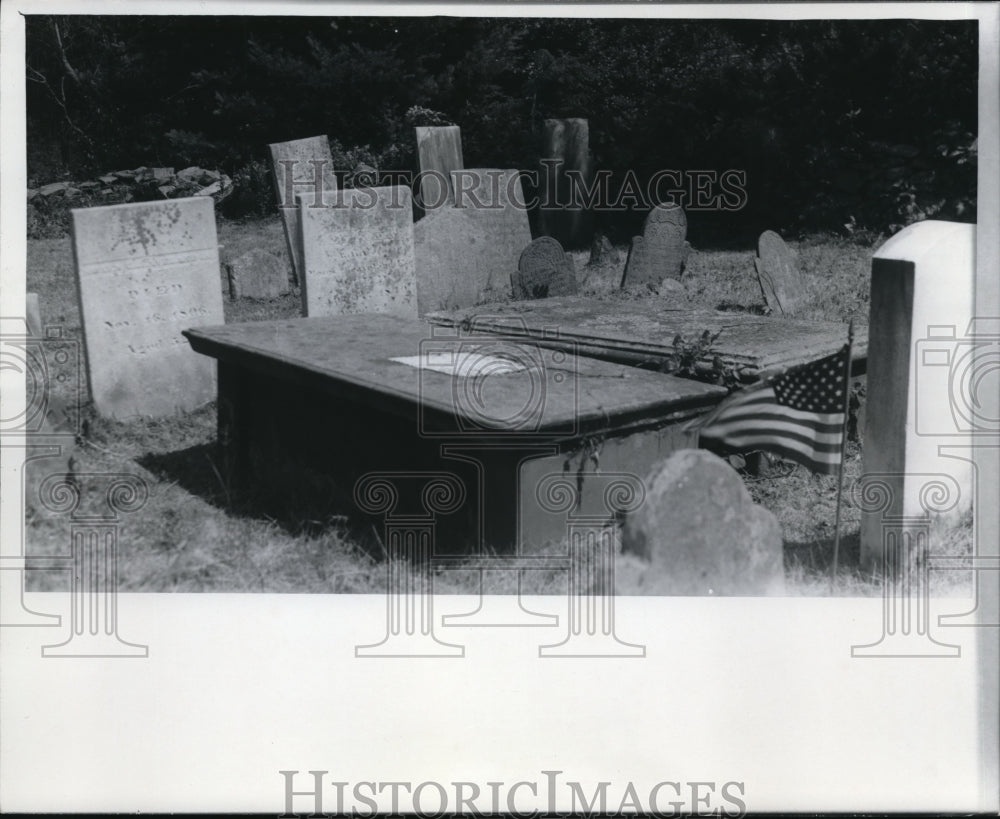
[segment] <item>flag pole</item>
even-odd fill
[[[854,322],[853,317],[849,324],[844,389],[844,416],[841,446],[841,455],[838,473],[838,484],[836,501],[835,525],[833,559],[830,578],[830,594],[834,591],[838,569],[841,520],[841,506],[842,498],[844,465],[846,458],[847,427],[849,419],[850,385],[852,362],[852,353],[854,334]]]

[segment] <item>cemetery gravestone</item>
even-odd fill
[[[293,269],[293,280],[297,283],[301,281],[302,269],[302,255],[296,198],[297,194],[310,194],[308,198],[313,204],[317,204],[317,182],[323,187],[319,195],[325,197],[325,192],[336,192],[337,186],[332,157],[327,136],[323,135],[269,145],[272,167],[272,174],[279,210],[282,216],[285,234]]]
[[[299,197],[304,257],[304,273],[301,290],[304,316],[329,316],[358,313],[387,313],[407,318],[417,318],[417,308],[412,199],[409,188],[387,186],[374,188],[346,189],[340,192],[324,207],[312,207],[309,195]]]
[[[420,206],[424,211],[429,212],[454,202],[455,193],[451,177],[452,171],[464,169],[460,126],[416,127],[416,136],[420,178]]]
[[[288,280],[283,262],[273,254],[260,248],[255,248],[227,263],[226,268],[231,298],[271,299],[289,292]]]
[[[579,291],[573,260],[563,249],[559,242],[550,237],[540,237],[529,244],[522,253],[518,262],[518,271],[511,276],[514,299],[538,299],[553,296],[574,295]]]
[[[761,290],[766,303],[774,313],[793,315],[800,310],[807,299],[800,272],[797,267],[795,254],[778,234],[772,231],[766,231],[759,237],[758,254],[754,261]]]
[[[215,369],[201,357],[193,354],[181,334],[182,329],[223,322],[214,203],[209,197],[71,210],[73,245],[91,395],[98,413],[118,419],[137,415],[160,416],[193,409],[215,398]]]
[[[704,450],[685,449],[677,451],[656,467],[646,481],[646,501],[636,512],[629,514],[623,533],[622,551],[647,560],[650,566],[639,579],[645,593],[688,596],[781,594],[784,590],[782,539],[779,522],[770,511],[754,503],[737,473],[720,458]]]
[[[938,477],[957,488],[958,498],[949,513],[957,514],[968,509],[972,501],[971,447],[979,434],[997,436],[997,421],[981,416],[982,399],[997,389],[996,370],[989,367],[989,359],[974,360],[975,350],[996,342],[998,330],[973,319],[976,249],[976,225],[927,220],[907,227],[888,240],[873,256],[868,349],[867,403],[879,411],[865,412],[864,447],[864,473],[881,482],[887,503],[884,509],[862,510],[861,557],[864,567],[881,565],[884,527],[890,521],[924,516],[924,485]]]
[[[593,164],[589,148],[589,122],[584,118],[544,120],[543,166],[541,171],[542,187],[542,200],[540,204],[540,230],[542,234],[555,238],[565,247],[577,248],[589,246],[593,229],[593,215],[583,204],[577,186],[581,183],[589,188],[593,180]]]
[[[29,293],[26,293],[26,320],[30,336],[38,338],[43,336],[43,328],[38,293]]]
[[[646,285],[656,288],[664,278],[680,279],[690,248],[686,241],[687,221],[683,208],[678,205],[657,205],[646,217],[642,236],[634,236],[622,280],[622,287],[629,285]]]
[[[418,308],[421,314],[434,310],[472,306],[482,300],[487,291],[506,286],[524,247],[532,240],[518,172],[514,170],[482,169],[464,169],[452,173],[453,188],[459,192],[457,206],[436,209],[414,224]]]

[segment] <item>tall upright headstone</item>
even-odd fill
[[[793,315],[800,311],[807,299],[807,295],[797,263],[796,255],[776,232],[768,230],[761,234],[758,243],[758,254],[754,261],[761,290],[766,303],[774,314]]]
[[[539,226],[541,234],[555,238],[567,249],[589,247],[593,232],[593,215],[582,200],[579,188],[581,183],[589,188],[593,182],[593,164],[589,147],[589,124],[586,118],[545,119],[542,158]]]
[[[865,415],[864,475],[868,494],[880,493],[884,502],[868,504],[872,511],[862,511],[861,560],[868,568],[881,562],[884,539],[926,513],[926,493],[946,484],[955,487],[956,501],[949,512],[967,510],[971,501],[971,467],[959,451],[972,445],[977,434],[997,434],[996,420],[976,417],[982,391],[997,388],[996,370],[975,355],[983,346],[997,343],[988,330],[973,319],[976,225],[926,220],[909,226],[888,240],[874,255],[872,267],[867,373],[869,411]]]
[[[214,202],[206,196],[183,199],[72,210],[72,238],[91,395],[98,413],[115,418],[135,416],[164,416],[193,409],[215,398],[215,367],[192,351],[180,331],[192,327],[224,323]]]
[[[634,236],[622,279],[622,287],[642,284],[657,286],[666,278],[679,279],[691,247],[686,243],[687,218],[681,205],[669,204],[655,206],[646,217],[642,236]]]
[[[417,302],[412,207],[412,195],[407,187],[386,186],[374,188],[346,189],[337,193],[324,208],[312,206],[308,195],[299,197],[303,246],[304,272],[301,290],[304,316],[328,316],[359,313],[385,313],[407,318],[417,318]]]
[[[457,204],[432,211],[414,225],[418,307],[421,314],[435,310],[474,306],[489,289],[506,289],[511,273],[516,270],[520,253],[532,240],[518,170],[464,169],[451,173],[452,185],[457,194]]]
[[[298,140],[270,144],[272,175],[279,211],[282,216],[286,239],[292,264],[294,281],[300,283],[302,272],[302,254],[296,197],[300,194],[310,194],[310,198],[316,205],[317,185],[321,186],[322,194],[336,192],[337,186],[332,157],[327,136],[322,135]]]
[[[420,178],[420,200],[419,205],[423,211],[429,212],[453,203],[455,192],[451,177],[452,172],[464,168],[460,126],[429,126],[415,127]]]

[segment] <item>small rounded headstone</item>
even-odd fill
[[[773,513],[754,503],[738,475],[725,461],[704,450],[685,449],[677,451],[656,467],[646,480],[646,501],[640,509],[628,516],[623,533],[623,551],[643,559],[649,565],[639,580],[645,593],[669,595],[762,595],[783,593],[784,584],[781,528]]]
[[[518,272],[511,275],[514,298],[519,299],[533,299],[564,295],[576,295],[579,291],[573,260],[563,249],[561,244],[551,237],[543,236],[531,242],[522,252],[518,262]]]

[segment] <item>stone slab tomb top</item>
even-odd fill
[[[447,429],[457,413],[492,431],[521,430],[527,421],[530,431],[573,429],[582,432],[641,422],[654,423],[715,405],[726,393],[724,389],[658,373],[540,348],[527,341],[470,338],[433,329],[429,324],[377,315],[252,322],[195,329],[185,333],[195,351],[245,369],[282,377],[309,387],[415,420],[419,404],[432,425]]]
[[[213,201],[205,196],[161,202],[128,204],[72,210],[72,237],[91,394],[99,414],[120,418],[138,415],[161,416],[192,409],[215,398],[215,370],[188,349],[180,330],[221,321],[223,314],[218,251]]]
[[[546,339],[546,344],[563,344],[569,349],[611,360],[650,365],[671,359],[678,334],[687,342],[697,341],[705,331],[719,335],[697,362],[709,371],[716,356],[726,365],[735,367],[745,381],[754,381],[798,364],[811,362],[838,351],[847,341],[847,325],[833,322],[816,322],[713,311],[674,309],[634,302],[609,303],[581,296],[564,296],[535,301],[523,301],[428,314],[427,320],[442,326],[474,326],[485,332],[507,332],[513,336]],[[867,353],[867,327],[856,327],[853,354],[856,372],[860,372]]]

